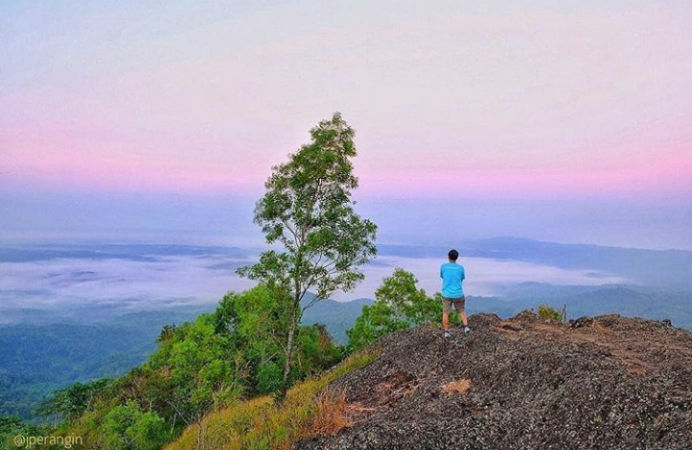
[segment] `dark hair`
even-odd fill
[[[457,250],[453,249],[448,252],[448,258],[452,261],[456,261],[459,255],[459,253]]]

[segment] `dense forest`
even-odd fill
[[[142,312],[125,314],[114,317],[103,323],[60,322],[43,324],[16,324],[0,327],[0,415],[18,416],[33,422],[34,410],[41,400],[55,391],[74,382],[116,377],[143,363],[156,347],[156,341],[160,328],[165,324],[181,323],[196,317],[200,312],[198,308],[190,310]]]

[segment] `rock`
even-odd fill
[[[542,323],[526,312],[505,322],[493,315],[475,315],[470,318],[472,333],[466,336],[455,329],[451,339],[445,340],[437,327],[419,327],[386,336],[377,343],[381,353],[373,363],[334,382],[330,387],[344,391],[348,403],[354,405],[353,425],[332,436],[322,436],[295,444],[295,449],[308,450],[387,449],[594,449],[692,449],[692,333],[674,328],[662,327],[659,322],[624,318],[615,315],[576,319],[570,328]],[[518,327],[522,333],[507,333]]]
[[[530,310],[525,310],[515,315],[512,319],[513,321],[528,322],[534,322],[538,320],[538,317],[536,313]]]
[[[520,331],[524,328],[523,327],[517,323],[509,321],[505,321],[507,322],[501,322],[498,326],[503,329],[514,331]]]
[[[578,328],[593,325],[594,321],[593,317],[584,316],[577,319],[569,321],[571,327],[574,328]]]

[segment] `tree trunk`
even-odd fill
[[[288,378],[290,373],[293,351],[295,334],[297,327],[297,311],[300,306],[299,303],[292,312],[290,326],[289,326],[287,343],[285,355],[285,363],[284,367],[281,394],[282,400],[285,396],[288,388]]]
[[[177,412],[173,415],[173,419],[170,431],[170,435],[172,436],[175,429],[176,420],[178,415]]]
[[[204,450],[205,446],[204,439],[205,441],[204,431],[203,420],[204,416],[200,415],[198,419],[198,426],[199,428],[197,437],[196,448],[198,450]]]

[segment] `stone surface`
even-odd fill
[[[466,336],[457,328],[450,340],[445,340],[440,329],[429,326],[404,331],[384,337],[377,345],[382,353],[372,364],[333,383],[329,388],[345,392],[353,425],[330,437],[320,437],[298,443],[295,449],[595,449],[692,449],[692,334],[660,322],[625,318],[615,315],[579,319],[575,324],[549,324],[537,320],[534,314],[523,313],[506,322],[493,315],[476,315],[471,318],[472,333]],[[462,393],[449,394],[443,387],[458,380],[469,380],[469,387]]]

